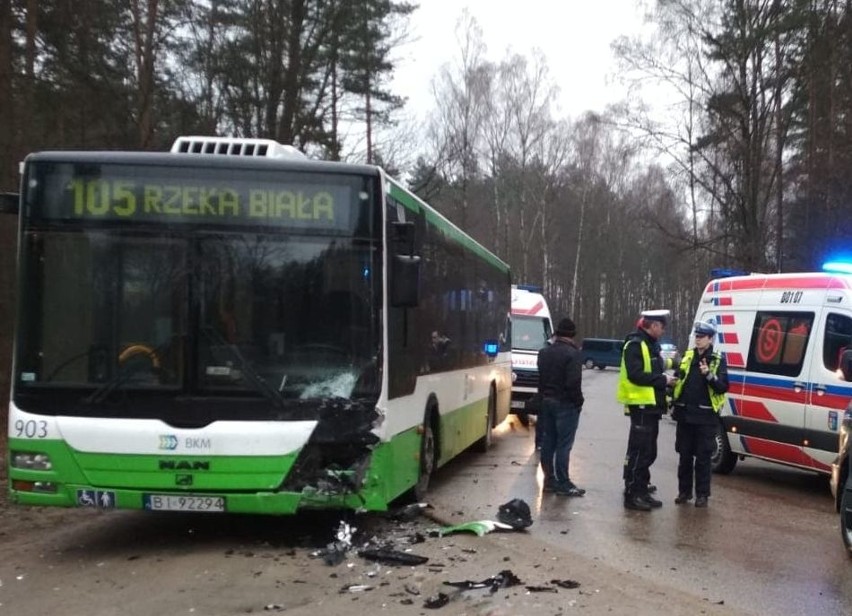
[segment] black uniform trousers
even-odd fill
[[[625,484],[625,495],[630,496],[638,496],[647,495],[647,488],[650,481],[650,467],[657,458],[657,441],[661,414],[655,407],[649,411],[646,407],[628,406],[631,425],[628,440],[627,451],[624,462],[623,476]]]
[[[718,428],[718,423],[709,425],[689,423],[682,420],[677,422],[675,449],[679,453],[678,476],[678,494],[683,495],[692,495],[693,481],[696,496],[710,496],[711,470],[711,456],[715,446],[715,438]]]

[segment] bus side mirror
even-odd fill
[[[391,223],[393,253],[391,257],[390,280],[390,300],[393,307],[413,308],[419,305],[420,273],[420,257],[414,254],[415,244],[415,227],[413,222],[396,221]]]
[[[2,192],[4,193],[0,193],[0,214],[8,214],[17,215],[19,212],[19,195],[15,193]]]
[[[413,255],[415,243],[415,227],[413,222],[407,221],[395,221],[391,223],[392,236],[391,239],[393,244],[394,252],[398,254],[404,254]]]
[[[391,306],[396,307],[412,308],[419,305],[420,271],[420,257],[395,254],[392,256],[391,269],[390,292]]]

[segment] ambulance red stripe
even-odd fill
[[[752,276],[745,278],[721,280],[707,285],[705,293],[771,289],[846,289],[851,287],[847,279],[840,277],[821,274],[814,274],[806,276],[776,277]]]
[[[793,445],[779,443],[756,438],[743,436],[742,439],[746,450],[752,455],[778,461],[782,461],[790,464],[808,467],[812,466],[816,462],[810,457],[803,453],[800,447]]]
[[[741,353],[726,352],[725,354],[727,362],[729,367],[738,368],[745,368],[745,362]]]
[[[543,310],[544,306],[544,302],[538,301],[535,305],[530,308],[526,309],[522,309],[516,307],[512,309],[512,314],[533,315],[538,313]]]
[[[737,401],[736,407],[738,411],[738,416],[744,418],[773,422],[777,422],[777,419],[773,416],[762,402],[750,400],[741,399]]]

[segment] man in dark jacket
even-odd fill
[[[669,310],[648,310],[641,313],[637,330],[627,337],[623,349],[617,396],[618,401],[625,406],[625,412],[630,418],[630,429],[623,473],[625,485],[624,496],[624,507],[635,510],[648,511],[662,506],[662,502],[651,496],[653,489],[650,485],[650,468],[657,456],[657,441],[660,419],[666,408],[666,388],[674,383],[674,377],[665,373],[672,363],[660,355],[659,339],[664,332],[670,314]]]
[[[677,422],[675,449],[679,454],[678,477],[678,495],[674,503],[681,504],[691,501],[694,481],[696,507],[706,507],[710,493],[711,471],[711,457],[715,444],[715,438],[719,425],[718,414],[724,404],[729,385],[726,361],[720,353],[714,352],[712,341],[716,334],[716,323],[699,321],[695,323],[693,330],[695,347],[686,352],[675,374],[680,378],[673,392],[673,417]]]
[[[568,496],[583,496],[586,492],[571,481],[569,471],[569,460],[584,399],[581,388],[582,374],[582,360],[579,349],[573,339],[576,334],[576,326],[570,318],[563,318],[558,324],[551,344],[540,350],[538,356],[539,390],[542,400],[536,429],[541,431],[541,442],[540,461],[544,476],[543,491]]]

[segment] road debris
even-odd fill
[[[384,547],[378,547],[376,548],[367,548],[359,551],[358,555],[368,560],[379,562],[388,565],[414,566],[426,563],[429,559],[426,557],[408,553]]]
[[[506,588],[522,584],[522,581],[509,569],[503,570],[499,573],[484,580],[476,582],[468,580],[459,582],[444,582],[444,585],[452,586],[461,590],[469,590],[486,588],[490,589],[490,593],[494,593],[501,588]]]
[[[433,536],[441,537],[450,534],[461,532],[471,532],[481,537],[496,530],[501,531],[515,531],[511,525],[489,520],[478,520],[440,528],[436,531],[434,531]]]
[[[577,581],[568,579],[564,580],[552,579],[554,580],[550,580],[550,583],[565,589],[574,589],[579,588],[581,584]]]
[[[351,584],[345,586],[341,588],[340,593],[351,593],[364,592],[373,590],[372,586],[365,584]]]
[[[436,596],[431,597],[427,598],[424,603],[423,607],[429,609],[437,609],[441,608],[445,606],[450,602],[450,598],[447,594],[439,592]]]
[[[312,552],[310,556],[321,557],[327,565],[332,566],[338,565],[346,559],[346,554],[352,547],[352,538],[357,528],[350,526],[346,521],[341,521],[335,536],[336,540],[330,543],[323,549]]]
[[[431,505],[427,503],[412,503],[389,512],[388,517],[395,520],[408,521],[413,520],[422,515],[426,509],[431,509]]]
[[[507,524],[515,530],[522,530],[532,525],[533,522],[529,505],[522,499],[515,498],[499,506],[497,520],[502,523]]]

